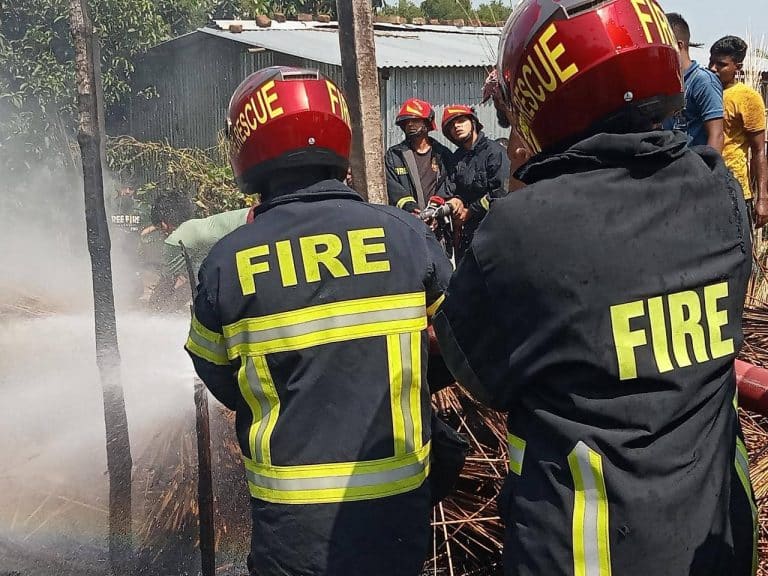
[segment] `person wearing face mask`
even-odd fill
[[[509,190],[510,162],[505,148],[499,143],[486,137],[481,124],[473,108],[465,105],[453,105],[445,108],[442,119],[442,129],[445,136],[458,147],[453,158],[455,169],[452,174],[452,190],[454,195],[449,201],[453,208],[454,225],[459,232],[456,249],[456,256],[458,261],[469,246],[475,231],[487,212],[492,199],[499,198],[507,195]]]
[[[436,129],[434,109],[427,101],[411,98],[403,104],[396,119],[396,124],[403,130],[405,137],[402,142],[389,148],[385,155],[385,165],[388,195],[390,204],[413,214],[419,214],[431,197],[436,195],[446,199],[451,197],[449,175],[453,168],[452,151],[429,136],[429,132]]]

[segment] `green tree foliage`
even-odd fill
[[[398,15],[406,18],[421,17],[446,20],[462,19],[468,23],[476,23],[480,22],[491,23],[505,21],[511,13],[512,9],[510,0],[491,0],[487,3],[481,5],[476,9],[472,7],[470,0],[424,0],[419,6],[411,0],[389,0],[381,12],[388,15]]]
[[[493,0],[486,4],[481,4],[476,11],[476,19],[482,22],[494,23],[497,22],[505,22],[512,12],[512,8],[507,1],[507,3],[498,0]]]
[[[406,18],[425,17],[420,7],[415,4],[410,0],[399,0],[396,5],[386,5],[381,11],[382,14],[387,15],[392,15],[401,16]]]
[[[469,20],[472,13],[472,8],[470,0],[424,0],[421,5],[421,8],[426,17],[430,18],[445,19],[462,19]]]
[[[68,149],[66,136],[73,132],[75,99],[73,51],[69,27],[68,0],[26,0],[22,2],[3,3],[0,9],[0,162],[15,169],[27,167],[40,162],[56,165],[68,156],[60,154]],[[101,42],[102,79],[106,106],[117,107],[129,93],[134,56],[169,37],[170,28],[159,12],[154,0],[94,0],[90,6],[95,30]]]

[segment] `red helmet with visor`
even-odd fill
[[[396,118],[396,124],[402,127],[402,123],[410,119],[418,119],[425,120],[428,125],[428,131],[436,130],[435,117],[435,113],[430,103],[416,98],[412,98],[405,101],[401,107]]]
[[[683,83],[676,40],[664,13],[655,0],[523,0],[510,17],[503,31],[499,46],[497,107],[501,108],[522,140],[535,152],[563,146],[593,133],[615,130],[617,126],[648,126],[660,122],[683,107]]]
[[[336,168],[343,174],[348,168],[351,139],[351,132],[348,106],[342,91],[332,82],[315,70],[276,66],[260,70],[247,77],[235,91],[230,101],[227,117],[227,134],[230,146],[230,159],[237,182],[245,193],[256,193],[260,179],[266,178],[275,170],[312,165]]]

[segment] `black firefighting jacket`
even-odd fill
[[[623,576],[748,575],[752,571],[754,511],[744,444],[739,438],[733,361],[742,344],[741,316],[752,257],[746,207],[739,188],[716,153],[709,149],[687,149],[685,135],[668,132],[622,135],[600,135],[584,140],[561,154],[534,158],[515,175],[528,186],[494,203],[455,274],[434,323],[446,362],[462,384],[491,406],[508,412],[509,474],[498,503],[506,525],[504,562],[506,575],[542,576],[617,575]]]
[[[389,148],[385,154],[385,166],[387,189],[390,205],[412,212],[419,208],[423,208],[430,198],[420,198],[416,182],[419,178],[419,174],[410,169],[405,157],[406,152],[410,150],[406,140]],[[439,170],[436,188],[436,194],[445,199],[451,197],[450,176],[454,165],[453,154],[449,149],[430,137],[433,158]]]
[[[481,131],[479,137],[474,146],[469,151],[460,146],[454,153],[453,160],[455,168],[451,176],[451,190],[455,196],[459,197],[470,212],[470,217],[463,227],[458,248],[459,258],[468,247],[477,227],[487,212],[490,201],[507,195],[510,172],[510,163],[505,149],[497,142],[489,138]]]
[[[430,451],[430,401],[425,379],[427,366],[427,319],[446,286],[452,269],[435,238],[422,222],[396,208],[364,203],[354,191],[331,179],[278,197],[256,208],[253,224],[246,224],[217,243],[201,267],[193,320],[187,347],[197,371],[214,396],[236,412],[236,428],[252,499],[253,523],[251,558],[258,575],[419,575],[429,544],[429,487],[426,481]]]

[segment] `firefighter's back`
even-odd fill
[[[426,368],[426,279],[431,262],[426,243],[428,230],[418,219],[396,208],[369,205],[338,181],[329,181],[281,198],[257,211],[254,221],[229,235],[215,247],[206,263],[205,278],[219,278],[217,301],[229,354],[240,357],[237,429],[254,507],[253,561],[258,574],[417,574],[427,552],[429,521],[428,462],[430,434],[428,393],[424,376]]]
[[[716,153],[688,151],[682,138],[666,132],[640,135],[596,136],[553,160],[528,165],[524,178],[533,184],[497,203],[472,246],[481,269],[509,271],[485,276],[491,297],[501,303],[498,316],[508,337],[509,373],[518,377],[497,403],[508,411],[511,454],[517,474],[511,474],[501,499],[504,517],[509,518],[506,557],[519,569],[510,574],[570,574],[572,570],[608,567],[620,575],[748,574],[735,563],[733,530],[746,528],[745,546],[750,547],[748,484],[744,483],[745,452],[737,434],[733,360],[742,343],[740,322],[751,254],[744,202]]]

